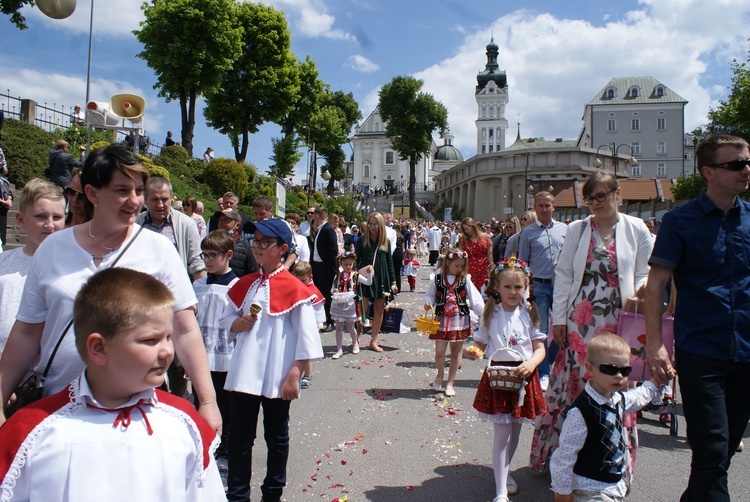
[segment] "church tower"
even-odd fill
[[[486,47],[487,63],[485,69],[478,73],[475,95],[478,107],[478,117],[476,121],[477,133],[477,154],[497,152],[505,148],[505,134],[508,127],[508,122],[504,116],[505,112],[505,106],[508,101],[508,88],[506,72],[499,70],[498,59],[499,49],[493,38]]]

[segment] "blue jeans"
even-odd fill
[[[230,409],[231,417],[230,432],[228,486],[227,500],[234,502],[250,502],[250,486],[252,471],[252,448],[256,437],[257,421],[261,406],[263,407],[264,436],[268,451],[266,476],[261,487],[264,501],[280,501],[286,481],[286,470],[289,451],[289,434],[288,430],[290,401],[269,398],[238,392],[230,392]]]
[[[540,327],[540,331],[546,335],[549,333],[549,321],[553,298],[554,285],[534,281],[533,288],[533,292],[536,297],[537,308],[541,319]],[[539,377],[549,376],[551,367],[557,355],[559,348],[556,342],[552,341],[547,348],[547,356],[538,367]]]
[[[684,415],[687,423],[687,437],[692,452],[691,471],[687,488],[681,498],[681,502],[702,501],[730,501],[727,474],[730,462],[750,420],[750,400],[747,396],[750,385],[750,362],[737,362],[709,359],[683,351],[676,351],[676,365],[682,394]]]

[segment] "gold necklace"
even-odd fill
[[[108,251],[108,252],[112,252],[118,249],[123,245],[121,244],[115,247],[109,247],[105,246],[99,242],[97,238],[92,234],[91,229],[91,223],[89,223],[88,229],[88,233],[89,235],[95,242],[98,246]],[[99,257],[95,257],[93,258],[97,258]]]

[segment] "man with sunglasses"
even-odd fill
[[[750,418],[750,400],[747,395],[750,384],[750,203],[738,197],[750,188],[750,150],[745,139],[727,135],[715,135],[701,142],[696,149],[697,165],[707,184],[698,197],[672,210],[664,215],[650,260],[651,267],[646,290],[646,312],[647,358],[652,372],[664,384],[672,367],[662,341],[661,324],[663,292],[673,276],[678,293],[675,314],[675,356],[682,394],[688,441],[692,451],[691,474],[681,501],[730,501],[727,474],[732,456],[739,445]]]
[[[301,223],[297,231],[297,235],[301,235],[305,237],[309,237],[311,232],[312,225],[314,216],[315,207],[308,207],[306,211],[306,220]]]

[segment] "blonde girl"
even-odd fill
[[[357,260],[357,271],[363,270],[373,278],[371,285],[359,284],[361,298],[366,307],[371,299],[373,303],[373,314],[371,326],[371,340],[368,348],[376,352],[383,352],[377,343],[377,340],[382,322],[385,300],[397,291],[397,285],[390,244],[386,235],[384,218],[379,212],[373,212],[367,217],[367,222],[362,231],[362,238],[358,239],[355,249]]]
[[[545,356],[545,335],[537,330],[540,320],[532,290],[525,299],[530,283],[528,266],[520,260],[511,257],[495,266],[490,274],[487,291],[488,299],[484,311],[480,328],[474,336],[475,345],[491,356],[496,350],[508,348],[515,350],[523,361],[503,362],[508,366],[516,366],[516,373],[526,381],[523,402],[519,406],[519,392],[492,389],[486,371],[480,381],[473,405],[478,412],[479,418],[493,423],[494,437],[492,458],[496,488],[495,502],[508,502],[508,494],[516,494],[518,486],[509,474],[509,468],[518,443],[522,420],[531,420],[547,411],[536,368]],[[467,349],[464,355],[470,359],[477,359],[478,353]]]
[[[449,397],[455,396],[454,381],[461,361],[464,342],[471,334],[470,308],[478,316],[482,315],[484,303],[480,293],[467,275],[467,252],[450,247],[442,260],[442,265],[429,285],[424,297],[424,310],[435,308],[435,317],[440,323],[436,334],[430,335],[430,339],[435,340],[435,360],[437,372],[433,385],[434,391],[441,391],[444,378],[445,356],[449,343],[451,356],[448,376],[444,394]]]

